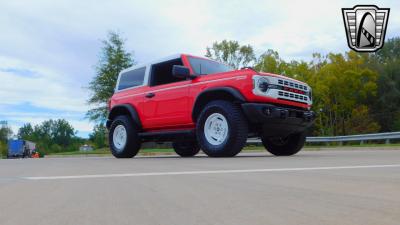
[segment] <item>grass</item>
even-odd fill
[[[91,151],[85,152],[79,151],[65,152],[51,153],[47,155],[56,156],[65,156],[84,155],[111,155],[111,153],[109,149],[107,148],[101,148],[103,149],[98,149]],[[170,154],[174,153],[172,149],[141,149],[139,153],[139,154],[146,155],[158,154],[163,153],[165,154],[172,153]]]
[[[96,149],[98,150],[88,151],[89,152],[75,151],[66,152],[50,153],[46,155],[61,155],[59,156],[67,155],[65,156],[74,155],[98,155],[105,154],[109,154],[111,153],[107,150],[106,152],[106,149]]]
[[[386,144],[378,144],[372,143],[370,144],[361,144],[363,145],[357,144],[353,144],[337,145],[339,144],[331,145],[306,145],[305,148],[340,148],[353,147],[357,147],[361,148],[366,147],[400,147],[400,143]]]
[[[317,145],[313,146],[309,145],[306,145],[304,150],[317,150],[327,148],[355,148],[378,147],[400,147],[400,142],[395,144],[365,144],[361,145],[357,144],[350,144],[339,146],[341,145]],[[52,153],[47,155],[54,156],[83,156],[88,155],[106,156],[111,155],[109,148],[103,148],[88,152],[74,151],[70,152],[66,152]],[[175,154],[173,149],[167,148],[156,148],[152,149],[142,149],[139,151],[139,155],[164,155]],[[254,152],[261,151],[265,151],[265,148],[262,146],[249,145],[251,146],[245,146],[244,151],[250,151]]]

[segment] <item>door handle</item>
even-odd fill
[[[144,96],[147,98],[151,98],[155,96],[155,94],[153,93],[148,93]]]

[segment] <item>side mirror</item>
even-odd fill
[[[196,76],[191,75],[190,72],[189,68],[185,67],[186,66],[177,65],[173,65],[172,71],[172,75],[175,77],[180,78],[193,78]]]

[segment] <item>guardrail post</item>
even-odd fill
[[[360,145],[363,145],[364,144],[364,140],[361,140],[360,143]]]
[[[386,139],[385,144],[390,144],[390,139]]]

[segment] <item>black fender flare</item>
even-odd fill
[[[202,104],[207,97],[215,94],[219,95],[217,99],[223,98],[227,98],[229,95],[229,98],[234,100],[237,102],[242,103],[246,102],[246,98],[242,95],[240,91],[232,87],[215,87],[217,88],[212,88],[206,89],[199,94],[197,96],[194,102],[194,104],[192,110],[192,117],[193,121],[195,121],[198,114],[199,114],[200,108],[198,107],[202,106]]]
[[[140,130],[142,127],[142,125],[138,114],[136,110],[132,105],[128,104],[119,104],[121,105],[116,105],[110,110],[106,124],[107,129],[109,129],[114,118],[119,115],[124,114],[126,115],[127,114],[131,117],[133,121],[138,127]]]

